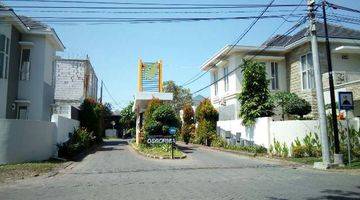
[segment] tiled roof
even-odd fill
[[[281,35],[277,35],[269,39],[262,44],[263,46],[267,45],[271,46],[275,46],[284,47],[293,43],[309,35],[308,28],[304,28],[292,36],[283,36],[283,38],[279,39],[277,38],[281,37]],[[332,38],[354,39],[356,39],[360,40],[360,31],[358,30],[352,29],[337,25],[332,24],[328,24],[328,29],[329,37]],[[317,30],[317,36],[320,37],[325,37],[325,32],[323,23],[318,22],[316,26]]]
[[[39,21],[38,21],[26,16],[19,16],[20,20],[28,27],[31,29],[35,29],[46,30],[52,29],[49,26]]]

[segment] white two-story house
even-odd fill
[[[50,121],[54,102],[54,97],[55,79],[54,75],[56,52],[64,50],[64,46],[57,35],[54,29],[44,24],[24,16],[18,16],[11,8],[0,5],[0,118],[17,119],[24,119],[46,121]]]
[[[242,59],[251,59],[265,64],[267,75],[270,80],[269,88],[271,92],[282,91],[287,91],[295,93],[310,102],[312,109],[311,116],[317,117],[317,107],[311,49],[310,39],[308,29],[304,28],[295,34],[291,36],[280,37],[279,35],[269,39],[259,47],[255,46],[244,46],[238,45],[233,48],[230,46],[226,46],[208,60],[201,66],[201,70],[205,71],[210,70],[211,82],[219,81],[211,86],[210,98],[212,103],[219,110],[219,121],[239,120],[239,109],[241,105],[237,99],[237,96],[241,91],[242,76],[241,69],[234,70],[242,64]],[[360,116],[360,31],[335,25],[329,25],[329,31],[335,86],[336,91],[351,91],[354,93],[355,105],[355,115]],[[320,61],[326,104],[330,103],[329,96],[327,61],[326,62],[324,31],[323,24],[317,22],[317,32],[318,36]],[[264,50],[265,46],[269,46]]]

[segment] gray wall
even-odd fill
[[[21,39],[21,35],[13,26],[12,31],[11,42],[10,51],[9,72],[8,80],[7,109],[6,118],[13,119],[17,118],[16,113],[16,109],[12,109],[11,106],[13,104],[17,97],[18,89],[19,71],[20,61],[21,49],[18,43]]]
[[[30,161],[39,161],[48,159],[52,156],[54,148],[54,141],[56,141],[56,128],[55,123],[40,121],[23,120],[9,119],[0,119],[0,164],[11,163],[18,163]]]

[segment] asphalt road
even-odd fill
[[[0,200],[16,199],[20,200],[37,199],[43,200],[48,199],[64,200],[71,199],[81,200],[104,199],[114,199],[118,200],[129,199],[220,199],[360,199],[360,176],[343,173],[327,172],[305,168],[296,168],[278,163],[240,156],[232,154],[193,147],[185,148],[188,158],[181,160],[156,160],[143,157],[135,152],[122,140],[106,141],[103,147],[80,162],[75,163],[55,176],[51,177],[38,177],[24,180],[8,185],[0,185]]]

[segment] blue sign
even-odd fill
[[[177,131],[178,130],[174,127],[170,127],[169,129],[169,133],[172,135],[175,135]]]
[[[353,110],[354,108],[353,97],[353,93],[351,92],[338,92],[339,99],[338,103],[339,101],[339,109],[342,110]]]

